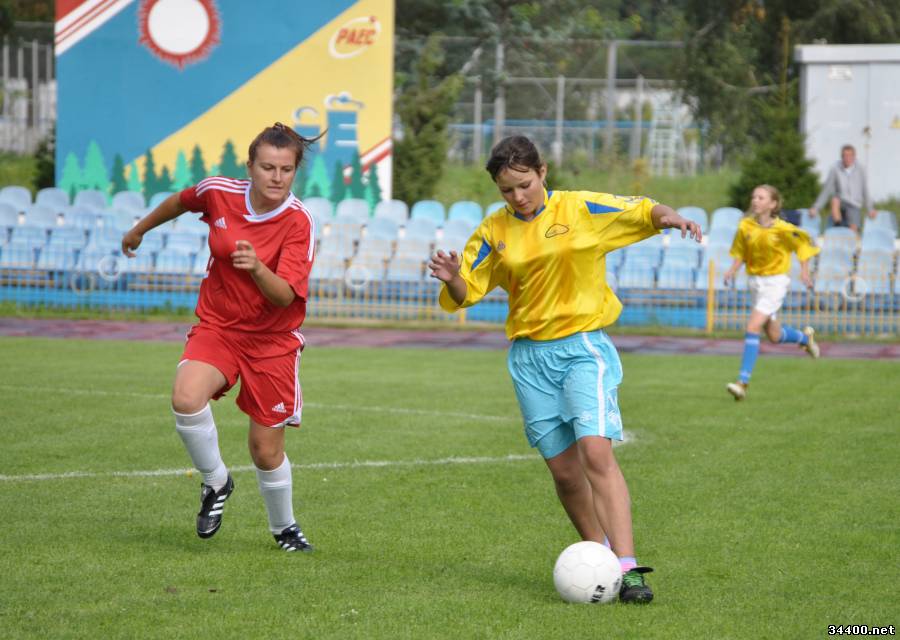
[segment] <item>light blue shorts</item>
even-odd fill
[[[526,435],[531,446],[537,448],[545,459],[553,457],[568,449],[576,440],[589,435],[623,440],[622,422],[617,400],[617,387],[622,379],[622,366],[615,348],[602,329],[547,341],[536,341],[522,338],[514,341],[508,353],[508,365],[523,418]]]

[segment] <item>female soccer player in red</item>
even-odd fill
[[[284,426],[300,425],[302,400],[298,371],[304,340],[299,330],[305,316],[309,274],[314,258],[315,220],[289,189],[310,141],[280,123],[263,130],[249,146],[248,181],[213,176],[166,199],[123,236],[122,252],[132,258],[146,232],[189,211],[201,213],[201,219],[209,225],[210,260],[200,290],[196,313],[200,321],[191,328],[175,377],[171,402],[177,430],[196,468],[202,473],[201,504],[197,519],[197,533],[202,539],[213,536],[221,525],[224,504],[234,489],[234,482],[221,457],[209,400],[221,398],[240,379],[242,384],[236,403],[249,418],[249,449],[267,511],[269,527],[278,545],[288,552],[313,550],[293,515],[291,465],[285,453]]]
[[[510,296],[506,332],[512,343],[507,360],[530,445],[539,449],[553,478],[557,494],[573,525],[584,540],[603,542],[606,536],[619,559],[624,576],[619,598],[624,602],[647,603],[654,595],[642,576],[652,569],[636,565],[628,487],[612,451],[612,440],[623,440],[622,422],[617,400],[617,388],[623,376],[617,351],[602,329],[615,321],[623,307],[606,282],[605,257],[609,252],[649,237],[668,227],[700,241],[700,228],[667,206],[641,196],[628,197],[585,191],[547,191],[543,185],[547,167],[531,140],[515,135],[495,145],[486,167],[508,205],[484,219],[467,244],[462,256],[437,252],[429,266],[433,276],[445,283],[440,295],[441,306],[448,312],[475,304],[492,289],[500,285]]]

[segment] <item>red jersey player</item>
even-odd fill
[[[250,418],[248,445],[267,510],[270,529],[280,547],[288,551],[313,550],[293,515],[291,467],[284,450],[284,425],[300,425],[302,396],[297,372],[304,341],[299,329],[305,317],[309,275],[314,256],[315,227],[313,218],[290,190],[297,168],[310,141],[278,122],[262,131],[249,146],[248,181],[213,176],[166,199],[123,236],[122,252],[132,258],[146,232],[188,211],[198,211],[209,226],[210,257],[196,310],[199,322],[191,328],[175,377],[172,399],[176,428],[196,468],[202,473],[201,506],[197,518],[197,533],[202,539],[215,535],[221,524],[224,504],[235,487],[221,456],[209,400],[221,397],[240,379],[242,384],[236,403]]]

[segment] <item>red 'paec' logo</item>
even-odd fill
[[[343,24],[332,36],[329,42],[329,53],[336,58],[348,58],[356,56],[362,53],[369,47],[375,44],[381,31],[381,25],[375,16],[354,18]]]

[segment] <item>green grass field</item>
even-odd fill
[[[313,555],[285,555],[272,541],[246,448],[246,424],[230,396],[214,405],[224,459],[232,466],[236,483],[222,529],[213,540],[198,540],[193,529],[200,480],[179,470],[189,466],[168,410],[168,392],[181,345],[8,338],[0,341],[5,363],[0,378],[4,422],[0,434],[0,508],[3,518],[0,558],[0,636],[7,638],[661,638],[825,638],[830,624],[898,625],[900,599],[893,590],[898,577],[898,404],[896,363],[761,357],[747,403],[735,404],[723,390],[738,368],[737,358],[625,355],[620,401],[627,430],[634,438],[616,450],[632,492],[639,561],[657,568],[650,578],[658,599],[648,607],[566,605],[553,590],[551,570],[558,552],[576,540],[541,461],[525,444],[502,352],[451,350],[308,349],[303,357],[304,427],[288,434],[298,517],[317,550]]]

